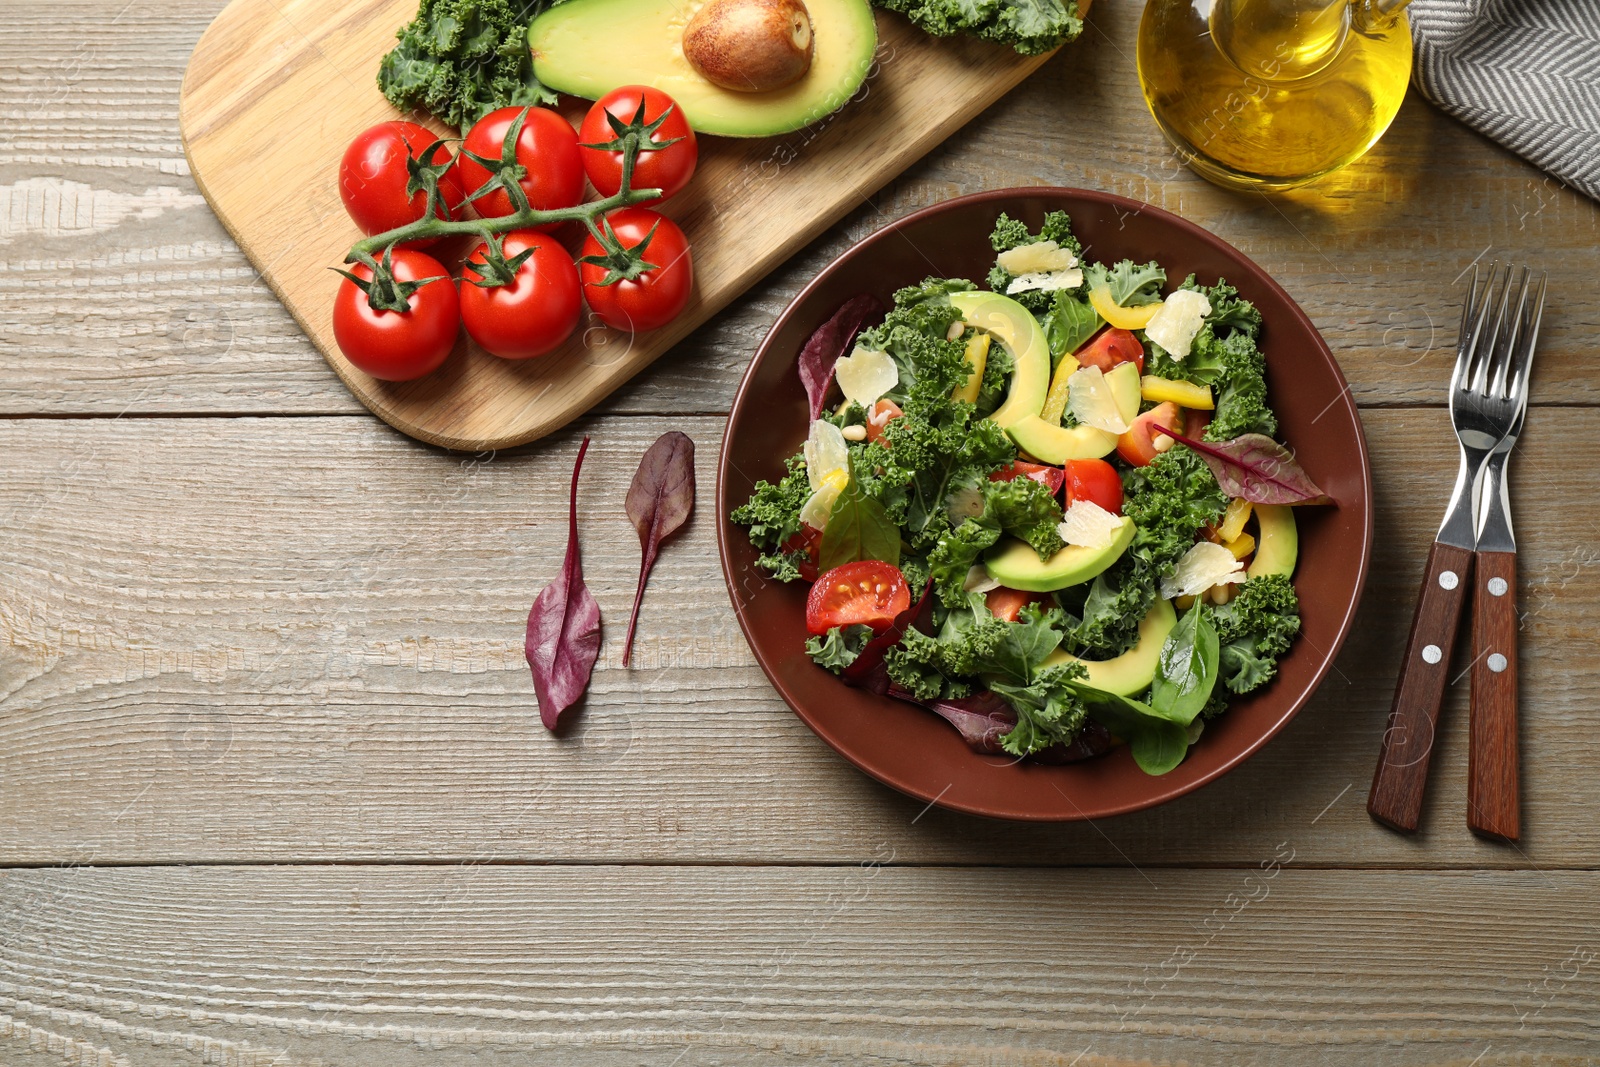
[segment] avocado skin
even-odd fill
[[[697,133],[737,137],[773,136],[802,128],[833,113],[853,97],[870,71],[877,42],[874,14],[866,0],[806,0],[813,33],[813,54],[810,69],[790,86],[763,92],[737,92],[715,85],[693,68],[681,50],[682,33],[702,3],[676,3],[671,0],[566,0],[535,18],[527,30],[535,77],[543,84],[561,92],[594,100],[623,85],[647,84],[671,95]]]
[[[1034,592],[1050,592],[1091,580],[1117,561],[1132,541],[1136,528],[1132,520],[1124,517],[1109,546],[1101,549],[1091,549],[1078,546],[1066,546],[1042,562],[1031,546],[1014,538],[1005,538],[985,556],[985,564],[991,576],[1003,585],[1015,589]]]
[[[1087,670],[1087,684],[1103,691],[1126,697],[1137,697],[1152,685],[1166,638],[1176,624],[1177,616],[1171,602],[1158,597],[1138,626],[1138,640],[1134,647],[1114,658],[1102,661],[1083,660],[1058,649],[1045,659],[1045,665],[1080,662]]]

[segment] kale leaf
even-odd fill
[[[1274,676],[1278,659],[1287,651],[1300,628],[1297,596],[1289,578],[1283,575],[1263,575],[1244,581],[1228,604],[1214,609],[1216,627],[1221,643],[1221,670],[1224,683],[1233,693],[1246,693],[1264,684]]]
[[[1078,37],[1083,27],[1075,0],[874,0],[877,6],[900,12],[925,32],[938,36],[965,34],[1012,47],[1021,54],[1042,54]]]
[[[844,627],[831,627],[824,637],[812,636],[806,641],[805,649],[816,664],[837,674],[854,662],[875,634],[871,627],[857,624]]]
[[[1090,288],[1106,288],[1113,302],[1124,307],[1137,307],[1159,302],[1163,299],[1160,291],[1166,280],[1165,269],[1155,262],[1140,264],[1125,259],[1110,267],[1100,263],[1092,263],[1085,269],[1086,281]]]
[[[749,501],[735,508],[730,516],[732,522],[745,526],[752,544],[771,553],[758,559],[758,566],[779,581],[793,581],[800,577],[797,567],[799,554],[775,552],[801,529],[800,511],[812,493],[802,455],[794,455],[786,461],[787,473],[775,484],[762,480],[757,483]]]
[[[396,33],[400,43],[381,60],[377,82],[385,97],[401,111],[426,111],[462,131],[491,110],[509,106],[552,104],[558,97],[534,77],[526,30],[533,17],[554,3],[543,0],[422,0],[416,18]]]

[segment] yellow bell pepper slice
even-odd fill
[[[953,400],[976,404],[986,366],[987,356],[991,342],[991,335],[981,330],[974,330],[967,341],[964,356],[966,362],[972,369],[966,382],[956,388],[953,395]]]
[[[1130,308],[1126,308],[1114,302],[1108,288],[1102,286],[1091,288],[1088,295],[1094,310],[1111,326],[1126,330],[1144,329],[1162,306],[1161,302]]]
[[[1253,553],[1256,545],[1255,538],[1247,533],[1242,533],[1236,538],[1224,542],[1224,547],[1228,549],[1235,559],[1241,560]]]
[[[1244,528],[1252,513],[1253,504],[1241,498],[1233,498],[1229,503],[1217,531],[1217,540],[1225,545],[1237,540],[1243,535]]]
[[[1171,402],[1185,408],[1197,410],[1213,410],[1215,406],[1211,386],[1149,375],[1141,376],[1141,394],[1143,399],[1154,403]]]
[[[1042,420],[1050,425],[1059,426],[1069,400],[1068,378],[1080,367],[1074,355],[1068,354],[1062,358],[1055,371],[1040,416]]]

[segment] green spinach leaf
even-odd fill
[[[853,463],[850,480],[835,502],[820,542],[819,565],[823,571],[848,563],[864,560],[879,560],[895,565],[899,564],[901,547],[898,527],[886,510],[878,501],[862,491],[860,479]]]
[[[1197,601],[1179,620],[1162,647],[1151,693],[1151,705],[1160,716],[1187,726],[1204,708],[1217,681],[1220,650],[1219,637],[1205,605]]]

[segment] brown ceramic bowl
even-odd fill
[[[795,713],[844,758],[885,785],[948,808],[991,817],[1047,821],[1097,818],[1147,808],[1189,793],[1240,763],[1283,727],[1316,689],[1345,639],[1365,582],[1372,536],[1370,473],[1361,424],[1344,377],[1321,336],[1290,296],[1253,262],[1217,237],[1165,211],[1123,197],[1077,189],[1025,188],[971,194],[916,212],[870,235],[829,265],[783,312],[747,370],[729,416],[719,467],[717,501],[720,556],[737,617],[762,669]],[[1140,772],[1125,747],[1077,764],[1041,765],[974,753],[945,721],[921,707],[851,688],[813,664],[803,650],[805,588],[768,582],[753,564],[758,554],[727,516],[761,478],[776,481],[807,435],[807,403],[794,363],[804,341],[846,298],[867,291],[891,305],[893,291],[932,275],[983,280],[994,259],[987,237],[1001,211],[1037,229],[1048,210],[1068,210],[1077,233],[1096,260],[1159,260],[1174,281],[1194,272],[1205,284],[1224,276],[1261,310],[1271,400],[1287,440],[1310,475],[1338,504],[1299,510],[1300,554],[1296,577],[1304,628],[1273,681],[1209,724],[1180,767],[1158,778]]]

